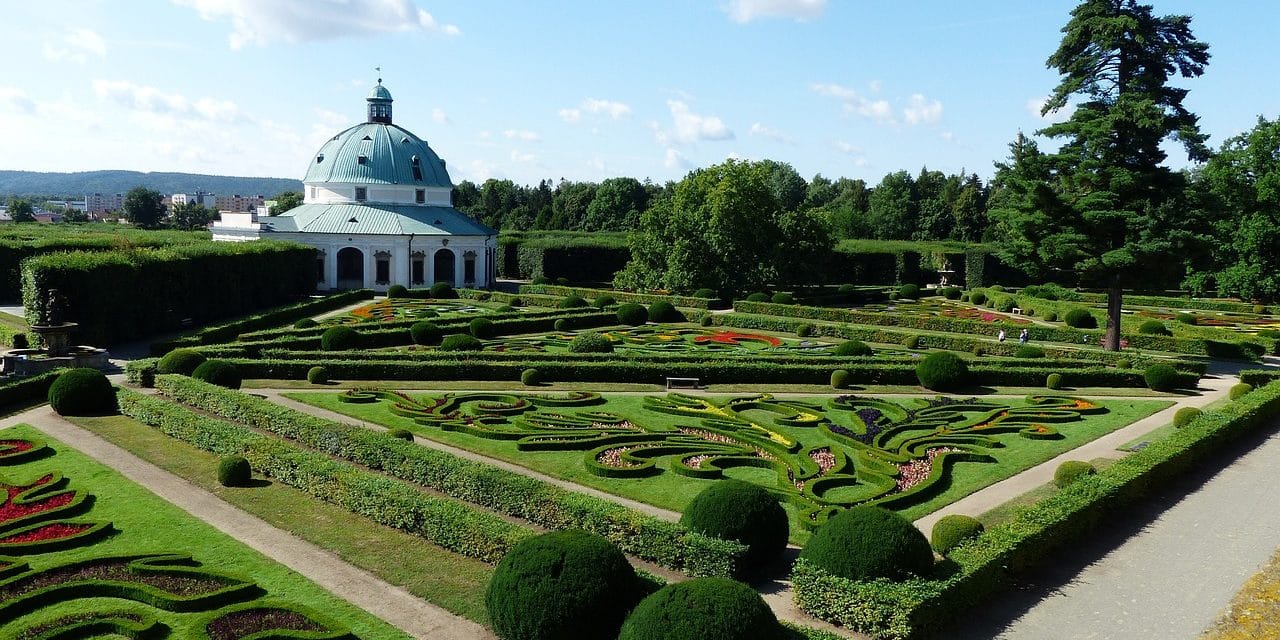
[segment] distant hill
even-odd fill
[[[302,182],[294,179],[242,177],[166,172],[144,172],[113,170],[65,173],[0,170],[0,195],[63,197],[82,197],[91,193],[122,194],[139,185],[155,190],[167,195],[175,193],[190,193],[201,190],[219,195],[263,195],[268,198],[285,191],[302,191]]]

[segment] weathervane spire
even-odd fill
[[[377,80],[377,84],[381,84],[382,80],[381,75],[381,70],[380,66],[376,66],[375,69],[378,75]]]

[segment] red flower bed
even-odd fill
[[[51,473],[40,478],[30,485],[7,485],[0,483],[0,488],[4,489],[6,493],[4,503],[0,507],[0,524],[12,521],[37,513],[54,510],[70,503],[75,498],[75,493],[71,491],[63,492],[29,502],[15,503],[15,499],[21,494],[33,488],[45,485],[52,481],[54,477]]]
[[[710,342],[736,346],[742,341],[757,341],[764,342],[771,346],[776,347],[782,345],[782,340],[775,337],[756,334],[750,334],[728,331],[721,331],[711,335],[700,335],[693,338],[694,344],[702,344]]]
[[[84,523],[73,523],[55,522],[5,537],[0,538],[0,546],[12,544],[49,541],[72,537],[92,528],[94,524]]]
[[[29,451],[34,447],[34,443],[26,440],[10,439],[4,439],[0,441],[0,459],[6,457],[20,454]]]

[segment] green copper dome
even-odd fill
[[[309,184],[330,183],[383,184],[396,184],[451,188],[452,184],[442,161],[427,144],[412,133],[394,124],[375,122],[366,122],[349,128],[336,135],[324,144],[311,159],[303,182]]]
[[[392,97],[388,89],[379,83],[371,91],[367,98],[369,100],[381,100],[392,101]]]

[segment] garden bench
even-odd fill
[[[701,388],[700,382],[700,378],[680,377],[665,377],[667,390],[676,389],[697,389]]]
[[[1010,312],[1014,315],[1021,315],[1023,314],[1023,310],[1021,308],[1017,307],[1013,307]]]

